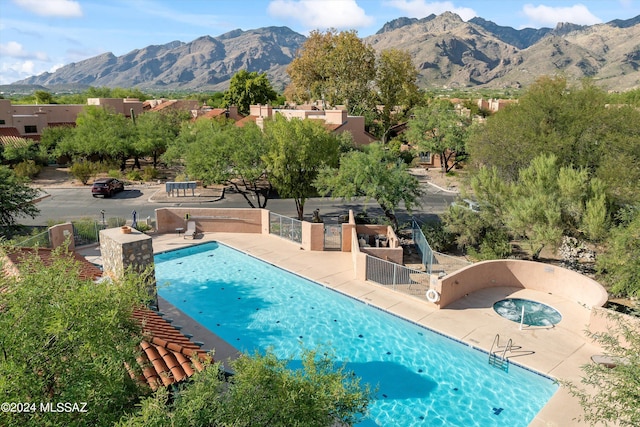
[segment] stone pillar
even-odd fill
[[[155,276],[153,266],[154,260],[153,253],[152,240],[150,236],[131,228],[129,233],[124,233],[121,227],[108,229],[101,230],[99,234],[100,240],[100,248],[103,265],[103,271],[105,275],[117,279],[122,278],[128,270],[140,273],[145,272],[149,267],[150,269],[147,286],[155,305],[157,306],[157,295],[155,283]]]

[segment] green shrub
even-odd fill
[[[469,247],[467,253],[473,260],[480,261],[507,258],[512,252],[511,243],[510,243],[508,234],[504,230],[498,229],[489,229],[481,241],[478,248]]]
[[[154,168],[151,166],[145,166],[143,170],[143,177],[144,181],[149,181],[157,179],[159,174],[158,170]]]
[[[73,163],[70,168],[70,173],[76,178],[82,182],[82,184],[86,185],[91,177],[95,175],[98,169],[97,164],[93,162],[82,160]]]
[[[73,221],[74,233],[79,239],[79,244],[86,244],[93,243],[98,241],[98,230],[96,220],[88,218],[84,218],[76,221]]]
[[[126,220],[124,218],[116,217],[111,217],[107,219],[107,224],[108,228],[114,228],[123,226],[126,224]]]
[[[14,172],[18,177],[27,178],[32,178],[36,176],[41,170],[41,166],[37,164],[34,160],[25,160],[14,166]]]
[[[142,181],[142,175],[140,171],[136,170],[131,170],[133,171],[128,172],[126,176],[127,178],[128,179],[132,181]]]
[[[143,222],[139,222],[138,224],[137,222],[135,229],[141,232],[144,232],[152,230],[152,227],[149,225]]]
[[[431,221],[422,225],[421,228],[432,250],[439,252],[445,252],[449,251],[455,247],[455,235],[447,230],[444,226],[441,221]]]
[[[116,169],[109,169],[108,172],[108,177],[115,178],[119,178],[121,177],[121,173],[120,170]]]

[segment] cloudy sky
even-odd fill
[[[547,0],[543,2],[512,0],[463,0],[441,1],[417,0],[0,0],[0,84],[6,84],[48,71],[52,72],[64,65],[108,52],[119,56],[136,49],[177,40],[189,42],[203,35],[217,36],[237,28],[245,30],[268,26],[286,26],[305,35],[312,29],[356,29],[361,37],[375,33],[388,21],[402,16],[419,18],[448,11],[456,12],[463,20],[478,16],[501,25],[519,29],[526,28],[554,27],[559,21],[587,25],[606,22],[616,19],[628,19],[640,15],[640,0],[585,0],[581,1]]]

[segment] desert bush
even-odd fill
[[[107,224],[108,228],[112,228],[124,226],[126,224],[126,220],[124,218],[118,217],[111,217],[107,219]]]
[[[149,225],[143,222],[138,222],[136,225],[135,229],[141,232],[146,232],[152,230],[152,227]]]
[[[447,252],[451,250],[456,246],[455,235],[446,229],[441,221],[431,221],[421,225],[421,229],[424,234],[427,241],[432,250],[439,252]]]
[[[159,174],[158,170],[154,168],[151,166],[145,166],[143,170],[143,177],[144,181],[149,181],[157,179]]]
[[[42,167],[33,160],[24,160],[14,166],[14,172],[18,177],[27,178],[32,178],[36,176],[40,172]]]
[[[140,171],[138,170],[132,170],[126,174],[127,179],[133,181],[142,181],[142,175]]]
[[[96,163],[84,160],[80,160],[73,163],[70,168],[70,173],[76,178],[82,182],[82,184],[86,185],[91,177],[95,175],[98,169]]]

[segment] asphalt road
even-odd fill
[[[131,219],[133,209],[137,212],[139,221],[147,217],[155,217],[155,209],[174,206],[187,207],[238,208],[249,208],[247,202],[239,195],[227,192],[222,199],[203,203],[161,203],[150,201],[151,196],[157,191],[164,191],[160,186],[148,187],[142,186],[138,188],[130,188],[109,198],[93,198],[89,187],[80,189],[76,188],[69,189],[53,188],[44,189],[45,197],[36,204],[41,213],[35,218],[20,218],[19,223],[26,225],[47,225],[48,220],[74,220],[84,218],[94,218],[99,221],[103,220],[101,210],[105,212],[105,218],[116,217]],[[321,198],[310,198],[305,205],[305,216],[311,217],[312,212],[317,208],[323,217],[336,217],[347,213],[350,208],[359,213],[365,208],[369,216],[382,216],[382,211],[377,203],[372,200],[367,202],[363,199],[346,202],[339,199]],[[413,210],[413,215],[423,221],[434,215],[441,213],[456,199],[457,195],[437,189],[427,184],[423,184],[424,194],[421,199],[422,206]],[[295,202],[291,199],[270,199],[266,207],[274,212],[291,217],[296,217]],[[399,222],[408,221],[411,216],[402,205],[397,211]]]

